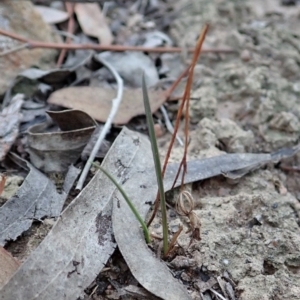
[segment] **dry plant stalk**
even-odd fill
[[[68,14],[69,17],[68,24],[67,32],[70,34],[73,34],[75,27],[74,8],[75,4],[74,3],[66,2],[65,4],[66,10]],[[62,49],[62,50],[60,53],[57,63],[57,67],[61,67],[62,64],[66,55],[67,51],[66,49]],[[66,40],[66,44],[72,43],[71,42],[72,40],[70,36],[67,36]]]
[[[185,106],[185,141],[184,154],[177,173],[174,181],[173,186],[174,187],[182,167],[183,167],[182,177],[181,182],[181,189],[183,188],[184,180],[185,175],[187,171],[186,160],[188,146],[189,140],[189,123],[190,119],[189,114],[189,109],[190,93],[192,85],[194,69],[197,63],[202,47],[204,40],[209,28],[208,24],[206,24],[198,40],[191,64],[187,82],[184,93],[182,102],[179,110],[177,116],[174,132],[174,136],[172,136],[172,140],[168,150],[169,150],[167,154],[164,166],[166,168],[169,158],[174,142],[178,129],[184,106]]]
[[[169,248],[165,256],[167,257],[174,250],[176,242],[183,229],[183,227],[180,223],[178,231],[174,234],[171,241],[169,245]]]
[[[202,31],[197,43],[191,64],[191,65],[186,68],[173,85],[167,93],[168,98],[172,92],[178,84],[183,77],[188,73],[188,78],[185,90],[181,104],[178,111],[175,125],[174,130],[164,163],[162,171],[162,178],[164,178],[165,173],[170,156],[172,148],[174,144],[177,134],[184,107],[186,105],[185,128],[185,140],[184,155],[180,165],[173,184],[173,188],[176,182],[181,170],[182,166],[184,167],[182,177],[182,187],[184,180],[184,176],[186,172],[186,157],[188,145],[189,133],[188,135],[189,119],[189,102],[191,86],[192,86],[193,76],[194,69],[200,54],[204,40],[210,25],[206,24]],[[153,220],[157,212],[159,205],[159,192],[157,192],[154,208],[153,212],[147,224],[148,228]]]
[[[199,218],[195,212],[194,210],[195,202],[191,193],[187,191],[181,191],[177,200],[176,205],[176,209],[179,215],[188,217],[190,222],[190,227],[191,227],[187,232],[187,233],[192,231],[191,240],[191,242],[196,239],[197,241],[201,240],[200,235],[200,231],[201,223]]]

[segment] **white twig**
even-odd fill
[[[174,133],[174,129],[169,118],[166,110],[164,106],[162,105],[160,108],[161,111],[165,120],[166,128],[167,126],[168,131],[172,134]],[[179,138],[177,134],[176,137],[176,138],[178,142],[181,146],[183,146],[183,142],[180,137]]]
[[[98,152],[103,141],[106,135],[109,131],[111,127],[111,125],[116,114],[123,95],[123,81],[122,79],[114,68],[108,63],[102,59],[98,56],[98,61],[99,61],[111,71],[117,81],[118,87],[117,97],[116,98],[112,100],[112,107],[110,113],[104,126],[92,151],[89,158],[88,159],[80,177],[77,184],[76,189],[81,190],[89,170],[93,162],[95,157]]]
[[[208,290],[210,291],[218,297],[223,300],[228,300],[226,298],[222,296],[222,295],[211,288]]]

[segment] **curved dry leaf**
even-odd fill
[[[18,163],[30,170],[29,173],[15,195],[10,199],[6,201],[4,205],[0,209],[0,245],[5,245],[7,241],[14,240],[25,231],[29,229],[34,220],[39,220],[46,216],[51,217],[55,217],[59,216],[66,198],[73,184],[79,173],[79,170],[72,166],[69,169],[65,182],[62,193],[58,193],[54,184],[51,180],[32,166],[32,165],[15,155],[12,155],[13,160],[18,161]]]
[[[45,172],[65,172],[71,164],[75,163],[80,156],[82,151],[87,144],[92,134],[96,127],[96,122],[88,115],[84,112],[76,110],[66,110],[68,111],[52,112],[47,112],[57,124],[62,131],[48,132],[48,124],[44,123],[32,126],[28,130],[28,150],[32,164],[37,168]]]
[[[110,45],[113,40],[113,36],[107,23],[105,17],[101,11],[99,4],[97,2],[93,3],[76,3],[74,8],[78,21],[83,32],[87,35],[98,38],[99,42],[103,45]]]
[[[45,23],[51,24],[55,24],[63,22],[67,20],[68,20],[69,17],[67,12],[56,9],[49,7],[41,5],[35,5],[34,7],[37,12],[41,15]]]
[[[0,292],[0,300],[21,299],[77,299],[83,290],[91,283],[113,253],[116,246],[112,236],[111,209],[113,195],[116,188],[102,172],[98,172],[89,183],[67,208],[44,240],[20,268],[15,275]],[[124,129],[114,143],[103,163],[104,168],[110,171],[116,177],[121,167],[117,163],[120,157],[124,164],[130,166],[139,149],[138,145],[134,145],[132,136],[136,134]]]
[[[111,109],[111,104],[116,95],[116,91],[112,89],[101,87],[71,87],[67,88],[61,89],[51,94],[48,100],[48,103],[58,105],[69,108],[78,109],[87,113],[99,122],[106,122],[108,116]],[[144,115],[144,108],[142,100],[142,91],[140,87],[135,89],[125,89],[123,93],[123,98],[116,115],[114,119],[114,124],[127,124],[130,120],[132,118],[139,115]],[[156,112],[165,101],[164,92],[161,90],[148,89],[151,111]]]

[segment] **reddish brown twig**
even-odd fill
[[[164,164],[164,168],[166,168],[175,139],[179,126],[179,124],[184,106],[186,105],[185,124],[185,141],[184,154],[177,173],[173,183],[173,187],[174,187],[179,175],[182,168],[183,167],[181,186],[182,189],[184,182],[184,178],[187,170],[186,163],[186,159],[189,140],[189,109],[190,91],[192,86],[194,69],[198,60],[204,40],[209,28],[208,24],[206,24],[199,37],[195,51],[193,57],[187,82],[181,105],[178,112],[175,126],[174,131],[172,138]]]
[[[185,75],[189,74],[187,83],[181,104],[178,111],[174,130],[164,163],[162,171],[162,177],[163,179],[166,169],[167,165],[175,139],[177,135],[180,120],[182,115],[183,109],[187,101],[189,104],[190,93],[193,77],[193,71],[198,59],[202,46],[205,36],[208,30],[208,25],[205,26],[199,38],[196,49],[194,53],[193,59],[191,65],[187,67],[166,93],[167,97],[169,97],[181,80]],[[182,166],[185,166],[183,173],[182,181],[184,179],[184,175],[186,168],[186,156],[188,144],[188,131],[189,119],[188,104],[187,106],[187,115],[185,123],[185,143],[184,156],[182,160],[174,181],[173,186],[174,186],[180,173]],[[159,205],[159,192],[157,192],[156,201],[155,199],[154,208],[152,214],[148,221],[147,226],[149,227],[153,220],[157,212]]]
[[[116,52],[125,51],[140,51],[145,52],[168,53],[180,53],[183,49],[179,47],[160,47],[154,48],[139,46],[110,45],[88,44],[73,44],[57,43],[53,43],[38,41],[30,40],[13,33],[7,31],[0,28],[0,35],[6,36],[24,43],[28,44],[27,48],[31,49],[38,48],[59,49],[74,50],[83,50],[85,49],[101,51],[118,51]],[[201,50],[204,53],[236,53],[237,51],[230,48],[209,48]],[[189,52],[193,52],[195,49],[188,49]]]
[[[66,9],[68,13],[69,18],[68,23],[68,27],[67,31],[69,34],[73,34],[75,26],[74,11],[74,3],[66,2],[65,5]],[[57,63],[57,67],[60,67],[62,64],[66,55],[67,51],[66,49],[63,49],[60,53]],[[66,43],[68,44],[71,43],[72,40],[70,36],[69,35],[66,39]]]
[[[165,100],[166,102],[182,79],[184,77],[188,74],[190,67],[189,65],[180,75],[168,90],[166,91],[165,96]],[[148,228],[149,227],[154,219],[155,216],[157,212],[159,205],[159,189],[157,192],[156,199],[154,203],[154,208],[152,214],[147,223]],[[164,178],[164,176],[166,169],[167,164],[165,163],[162,170],[162,178]],[[174,134],[173,135],[174,137]],[[175,136],[176,138],[176,135]]]
[[[176,88],[182,79],[187,75],[188,75],[189,70],[190,68],[190,64],[180,75],[172,85],[165,93],[165,100],[167,101],[170,97],[173,92]]]

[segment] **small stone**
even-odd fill
[[[245,49],[241,52],[240,57],[244,62],[248,62],[251,58],[251,54],[249,50]]]
[[[162,137],[164,133],[160,124],[154,124],[155,136],[158,137]]]
[[[181,277],[182,280],[187,282],[191,280],[190,276],[185,272],[182,272]]]

